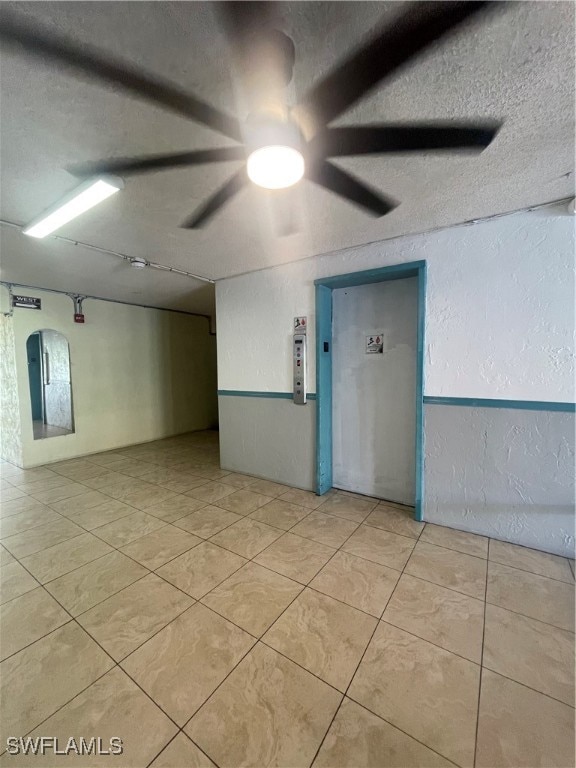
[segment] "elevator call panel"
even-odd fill
[[[306,346],[307,338],[305,334],[294,334],[293,339],[293,402],[296,404],[306,404]]]

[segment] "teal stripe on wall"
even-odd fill
[[[464,398],[424,396],[423,400],[425,404],[474,407],[484,407],[506,409],[517,409],[576,413],[576,403],[537,401],[511,400],[472,398]],[[218,390],[218,396],[225,396],[248,397],[292,400],[294,395],[290,392],[256,391],[237,390]],[[310,400],[316,400],[316,393],[309,393],[306,397]]]
[[[218,396],[256,397],[261,398],[281,399],[292,400],[294,394],[290,392],[252,391],[224,390],[218,390]],[[316,400],[316,393],[307,393],[307,399],[312,400]]]
[[[564,402],[532,401],[471,398],[437,397],[431,396],[424,396],[424,404],[431,404],[475,407],[483,407],[505,409],[517,409],[558,412],[567,412],[572,413],[576,412],[576,404]]]

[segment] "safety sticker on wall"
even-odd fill
[[[383,333],[370,335],[365,337],[366,341],[365,352],[367,354],[383,354]]]
[[[307,328],[307,319],[304,315],[304,317],[294,317],[294,334],[306,334]]]

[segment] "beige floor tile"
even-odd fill
[[[252,484],[250,486],[250,490],[256,493],[262,494],[274,498],[276,498],[292,489],[288,486],[268,480],[257,480]]]
[[[0,518],[3,519],[16,514],[33,509],[45,508],[45,505],[30,496],[26,496],[21,498],[6,502],[2,502],[0,505]]]
[[[77,496],[52,503],[51,507],[59,513],[68,517],[73,517],[79,513],[110,501],[109,497],[99,491],[86,489],[86,493],[81,494]]]
[[[165,526],[166,522],[146,513],[142,511],[138,511],[130,515],[92,530],[94,534],[106,541],[114,547],[119,548],[129,543]]]
[[[335,494],[317,509],[327,514],[331,514],[360,523],[365,520],[376,505],[376,501],[368,501],[339,494]]]
[[[240,515],[247,515],[257,510],[272,501],[272,497],[253,492],[250,488],[237,490],[233,493],[222,498],[217,503],[221,508]]]
[[[206,484],[207,480],[192,473],[180,472],[181,471],[173,473],[180,477],[164,482],[162,486],[179,494],[184,494],[189,491],[202,485]]]
[[[22,564],[36,578],[43,584],[57,578],[102,556],[111,552],[113,548],[88,532],[22,559]]]
[[[209,538],[219,532],[236,522],[241,520],[242,516],[227,511],[212,505],[207,505],[198,511],[179,519],[174,522],[174,525],[204,539]]]
[[[73,481],[59,474],[55,474],[50,477],[45,479],[29,481],[28,480],[15,484],[18,488],[23,490],[27,494],[31,495],[63,486],[71,484]]]
[[[177,618],[122,662],[122,666],[135,681],[181,726],[192,716],[253,645],[254,639],[248,634],[202,605],[198,603]]]
[[[40,467],[26,470],[8,463],[4,463],[1,467],[1,471],[2,477],[9,479],[12,484],[16,484],[27,481],[34,482],[32,481],[43,479],[50,477],[54,477],[56,473],[49,469],[44,467]]]
[[[262,635],[302,590],[302,585],[254,563],[248,563],[203,598],[202,602],[243,629],[258,637]]]
[[[484,668],[482,678],[476,768],[515,768],[521,767],[566,768],[574,765],[574,709]]]
[[[79,615],[147,574],[147,570],[126,556],[118,552],[112,552],[46,584],[46,589],[74,616]]]
[[[403,631],[382,622],[376,631],[349,689],[349,696],[417,740],[464,768],[473,765],[480,670],[479,666]]]
[[[150,533],[122,547],[121,551],[147,568],[154,570],[200,543],[203,540],[171,525],[166,525],[161,528]]]
[[[487,602],[570,631],[574,630],[574,586],[514,568],[490,562],[488,571]]]
[[[414,520],[414,510],[401,510],[398,508],[382,504],[379,504],[364,521],[366,525],[372,526],[398,534],[418,539],[424,527],[424,523]]]
[[[575,637],[573,633],[489,604],[486,607],[486,621],[483,664],[490,669],[527,686],[574,706],[574,683]]]
[[[2,503],[25,497],[27,494],[22,490],[16,487],[12,486],[8,488],[2,488],[0,491],[0,500]]]
[[[247,475],[232,472],[226,475],[226,485],[230,485],[236,488],[240,489],[248,487],[257,481],[257,478]]]
[[[88,741],[92,736],[101,737],[103,748],[109,748],[111,738],[118,737],[122,739],[123,755],[101,755],[97,757],[80,757],[72,753],[64,757],[49,752],[42,758],[35,757],[33,763],[24,756],[10,758],[7,754],[0,761],[0,765],[13,766],[36,766],[40,768],[62,768],[66,766],[96,766],[131,768],[141,768],[147,765],[172,737],[177,729],[167,716],[154,704],[122,670],[115,668],[107,673],[57,712],[30,735],[35,736],[50,734],[57,738],[61,749],[66,745],[70,737],[75,737],[78,744],[82,735]]]
[[[169,500],[178,496],[174,492],[160,486],[156,486],[152,485],[150,489],[144,489],[135,491],[127,495],[123,500],[128,504],[140,510],[146,510],[161,503]]]
[[[81,484],[72,482],[49,490],[33,492],[30,495],[42,503],[49,505],[53,503],[64,499],[68,499],[86,492],[86,486]]]
[[[395,587],[400,575],[398,571],[380,565],[344,552],[337,552],[314,579],[310,583],[310,587],[379,618],[383,611]]]
[[[109,487],[114,487],[115,484],[127,480],[126,476],[119,473],[107,470],[106,472],[100,475],[84,480],[83,483],[85,486],[105,492],[105,489]]]
[[[70,622],[0,663],[0,699],[2,711],[0,741],[4,746],[7,735],[23,735],[39,724],[113,666],[114,662],[76,623]]]
[[[217,481],[221,480],[225,483],[225,478],[230,474],[227,470],[223,470],[216,466],[211,466],[205,465],[197,470],[197,474],[211,481]]]
[[[162,628],[193,604],[193,599],[154,574],[150,574],[127,587],[78,617],[78,621],[86,630],[115,660],[119,661],[135,650]]]
[[[257,768],[264,766],[289,766],[293,768],[307,768],[311,763],[341,699],[341,695],[332,688],[271,649],[259,644],[250,652],[185,728],[186,732],[218,765]]]
[[[0,604],[5,603],[39,586],[39,583],[15,560],[3,566],[0,569]]]
[[[406,566],[406,573],[462,593],[481,600],[485,599],[487,564],[486,560],[434,545],[423,542],[418,542],[410,559]]]
[[[550,578],[573,584],[574,580],[570,567],[568,559],[544,552],[496,540],[491,540],[489,559],[495,562]]]
[[[0,608],[0,660],[3,660],[51,632],[55,629],[70,621],[70,617],[43,588],[38,587],[7,603],[3,604]]]
[[[204,502],[207,504],[214,504],[225,497],[234,493],[237,489],[232,486],[228,486],[221,483],[213,482],[208,482],[187,492],[186,495]]]
[[[305,518],[311,513],[310,509],[277,499],[274,499],[250,515],[251,518],[266,523],[282,530],[289,530]]]
[[[60,517],[60,519],[46,524],[40,525],[21,533],[2,540],[2,545],[18,559],[25,557],[85,533],[84,530],[68,519]]]
[[[481,663],[484,620],[484,602],[449,589],[403,574],[395,591],[383,615],[383,620],[445,649],[477,663]]]
[[[140,491],[145,491],[154,487],[152,484],[146,483],[138,479],[124,475],[119,475],[120,479],[111,484],[107,484],[97,489],[103,493],[113,498],[124,502],[128,496]]]
[[[336,688],[344,692],[353,675],[377,623],[376,619],[349,606],[307,588],[286,610],[263,637],[263,642],[280,652]]]
[[[14,558],[5,548],[0,545],[0,567],[8,564],[9,563],[14,562]]]
[[[78,466],[59,473],[75,482],[83,483],[87,480],[104,474],[106,471],[105,467],[97,466],[90,462],[79,462]]]
[[[180,473],[167,467],[155,466],[152,470],[141,476],[141,479],[146,482],[166,487],[164,483],[182,479]]]
[[[211,541],[216,544],[249,559],[252,558],[271,544],[282,535],[282,531],[258,521],[248,518],[244,518],[212,537]]]
[[[311,510],[315,509],[325,502],[325,498],[317,495],[313,492],[294,488],[287,491],[280,496],[280,500],[285,501],[305,507]]]
[[[16,514],[0,519],[0,539],[4,539],[42,525],[62,520],[62,516],[47,506],[42,505]]]
[[[198,510],[206,506],[206,503],[182,494],[177,494],[159,503],[152,505],[146,509],[146,513],[154,516],[168,522],[173,522]]]
[[[307,584],[327,562],[333,554],[335,550],[324,545],[292,534],[286,533],[269,547],[256,556],[255,562],[303,584]]]
[[[199,599],[223,581],[242,566],[247,560],[210,542],[205,541],[197,546],[158,569],[157,573],[163,578],[197,599]]]
[[[109,451],[87,456],[86,460],[99,466],[106,467],[111,464],[122,458],[128,458],[120,451]]]
[[[211,760],[181,731],[151,764],[149,768],[216,768]]]
[[[135,509],[120,501],[113,499],[108,500],[92,508],[77,513],[69,517],[73,522],[90,531],[114,521],[132,514],[134,514]]]
[[[119,458],[115,461],[111,461],[106,465],[108,469],[136,478],[149,472],[155,469],[154,465],[148,462],[135,460],[130,458]]]
[[[453,764],[349,699],[345,698],[331,726],[314,764],[315,768],[453,768]]]
[[[361,525],[343,545],[342,550],[349,553],[398,570],[403,569],[411,554],[415,544],[414,539],[364,525]]]
[[[292,533],[314,540],[331,547],[338,548],[343,544],[358,527],[358,523],[331,515],[325,514],[318,511],[313,511],[308,516],[292,529]]]
[[[486,559],[488,555],[488,537],[481,536],[438,525],[427,523],[421,536],[420,541],[429,543],[455,550],[462,553]]]

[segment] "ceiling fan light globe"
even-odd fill
[[[249,155],[247,162],[247,171],[249,179],[259,186],[269,189],[283,189],[294,185],[303,177],[305,166],[304,159],[301,153],[293,147],[281,145],[271,145],[258,148]]]

